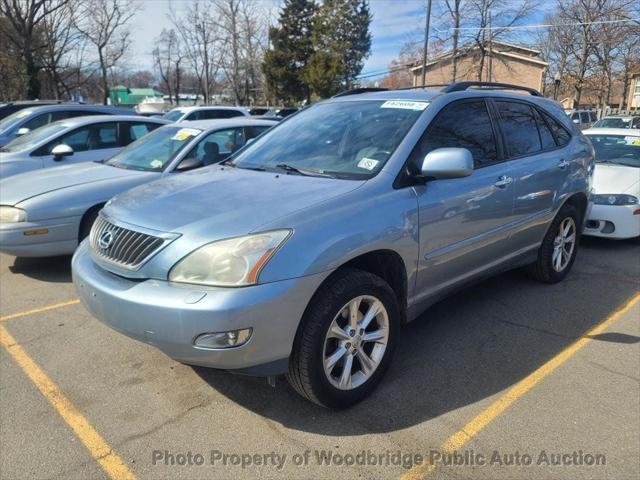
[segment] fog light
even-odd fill
[[[248,341],[252,332],[252,328],[237,330],[215,333],[205,333],[200,335],[195,339],[194,344],[197,347],[203,348],[220,349],[236,347],[243,345]]]

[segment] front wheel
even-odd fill
[[[399,322],[399,308],[394,292],[384,280],[377,276],[360,270],[346,269],[331,276],[314,296],[305,314],[295,340],[287,378],[297,393],[322,406],[336,409],[349,407],[366,397],[380,381],[393,355]]]
[[[529,273],[535,279],[545,283],[556,283],[562,280],[569,272],[576,258],[580,233],[579,227],[582,223],[581,215],[573,205],[564,205],[557,214],[547,232],[539,249],[537,261],[528,267]]]

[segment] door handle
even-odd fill
[[[495,187],[500,188],[504,188],[513,182],[513,178],[502,174],[494,184]]]
[[[558,163],[558,168],[563,169],[564,169],[570,165],[571,164],[567,161],[563,159]]]

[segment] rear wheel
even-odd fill
[[[287,378],[295,390],[306,398],[322,406],[339,409],[353,405],[367,396],[379,382],[388,366],[394,351],[399,319],[399,308],[393,291],[383,279],[364,271],[349,269],[337,273],[328,280],[314,296],[306,312],[295,340]]]
[[[528,271],[533,278],[546,283],[556,283],[562,280],[569,272],[575,260],[578,248],[578,243],[580,235],[581,215],[573,205],[564,205],[553,221],[539,249],[537,261],[528,267]]]

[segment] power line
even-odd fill
[[[521,25],[509,26],[487,27],[455,27],[440,29],[436,27],[435,30],[441,33],[450,32],[454,30],[472,30],[476,31],[489,30],[511,30],[532,29],[545,28],[569,26],[592,25],[600,24],[623,23],[632,23],[640,22],[640,18],[626,18],[628,19],[607,20],[584,22],[576,22],[553,24],[541,24]]]

